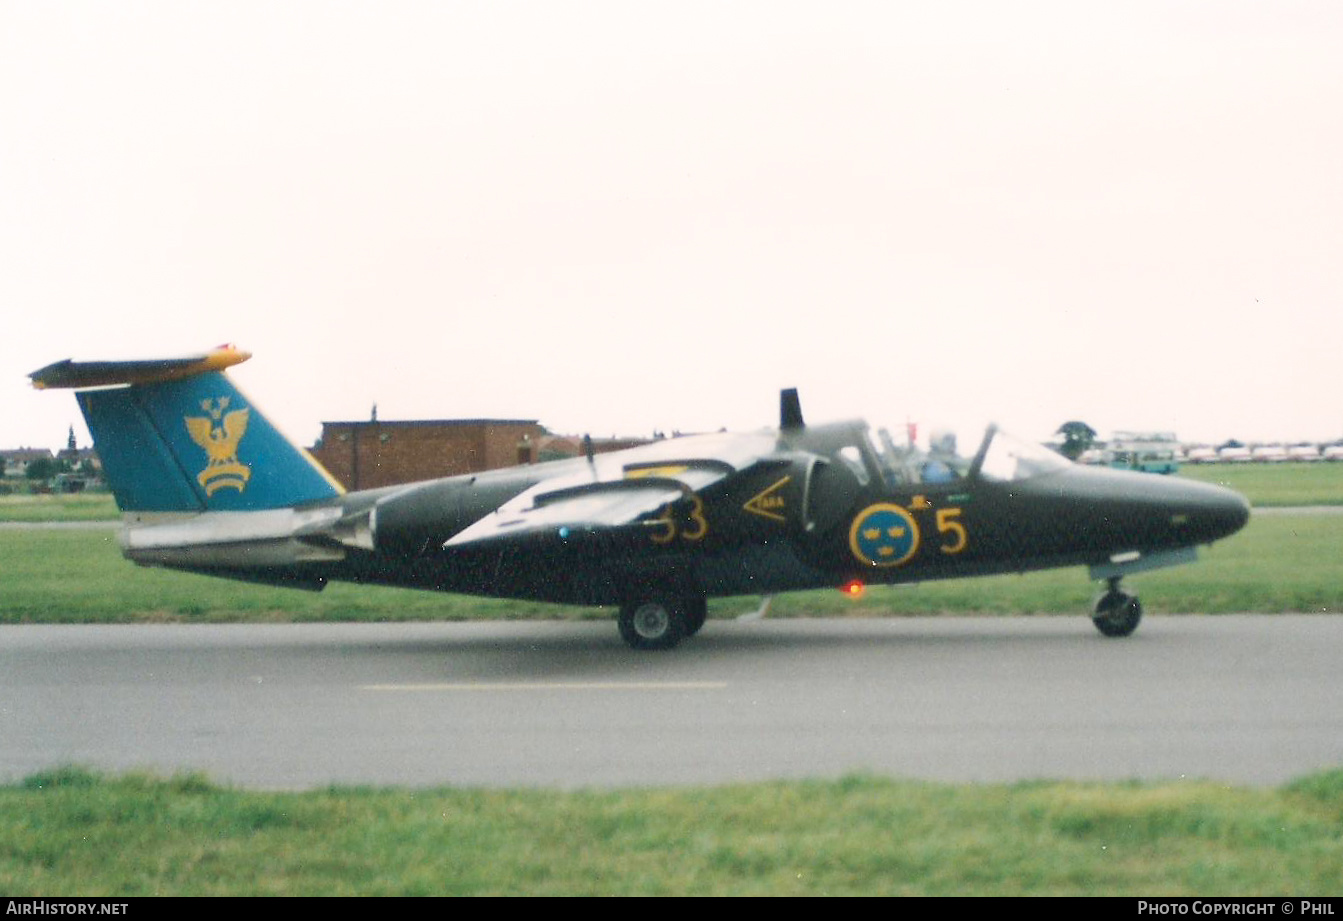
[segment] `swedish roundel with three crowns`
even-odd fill
[[[855,518],[849,531],[849,544],[854,555],[862,563],[876,567],[892,567],[905,563],[917,552],[920,539],[918,527],[912,516],[905,509],[895,505],[882,503],[871,505]]]

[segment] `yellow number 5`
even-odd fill
[[[961,514],[961,508],[943,508],[936,511],[936,525],[939,532],[950,536],[950,540],[942,544],[940,549],[943,554],[957,554],[964,550],[967,544],[968,536],[965,527],[958,521],[954,519]]]

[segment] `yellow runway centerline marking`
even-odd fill
[[[639,690],[713,690],[727,688],[727,682],[536,682],[502,683],[480,682],[472,683],[371,684],[359,686],[359,690],[395,692],[475,692],[504,691],[576,691]]]

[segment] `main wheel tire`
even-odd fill
[[[629,647],[640,650],[652,650],[669,649],[677,645],[685,634],[686,619],[681,605],[671,601],[658,599],[635,602],[621,606],[618,623],[621,636]]]
[[[695,598],[684,603],[684,637],[690,637],[696,635],[707,621],[707,600],[702,598]]]
[[[1131,635],[1137,628],[1142,618],[1143,610],[1140,600],[1136,597],[1120,591],[1109,591],[1096,602],[1092,622],[1105,637],[1125,637]]]

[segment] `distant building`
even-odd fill
[[[535,420],[490,419],[386,421],[375,418],[359,422],[324,422],[321,438],[310,452],[346,489],[366,489],[581,456],[585,453],[584,437],[551,435]],[[649,439],[605,438],[591,440],[593,454],[604,453],[648,443]]]
[[[320,442],[311,450],[314,457],[349,490],[366,489],[475,472],[537,461],[536,444],[547,432],[534,420],[481,419],[459,420],[383,421],[376,418],[359,422],[324,422]]]
[[[39,460],[54,460],[54,455],[49,449],[41,448],[17,448],[19,449],[0,450],[0,459],[3,463],[3,476],[8,477],[22,478],[26,475],[29,463]]]
[[[62,449],[56,456],[57,460],[65,462],[72,471],[91,473],[99,473],[102,469],[102,464],[94,448],[79,448],[69,449]]]
[[[585,440],[590,442],[593,454],[600,454],[624,450],[646,444],[655,439],[639,438],[620,438],[616,437],[587,439],[583,436],[545,435],[539,441],[535,461],[542,462],[583,456],[585,449]]]

